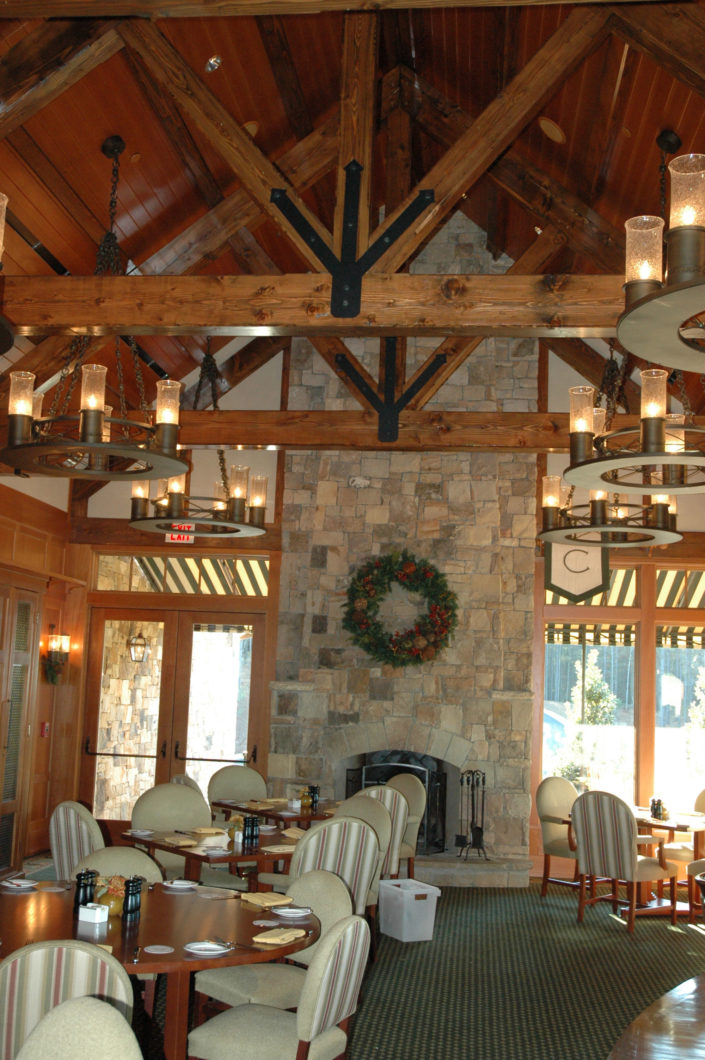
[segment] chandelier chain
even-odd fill
[[[694,415],[690,401],[687,393],[684,376],[681,369],[675,369],[675,380],[679,390],[686,423],[692,424],[694,420]]]
[[[624,394],[624,385],[628,360],[628,355],[624,353],[620,365],[616,362],[614,344],[610,341],[609,346],[610,356],[605,365],[600,390],[598,394],[598,401],[604,394],[606,411],[605,426],[606,431],[610,430],[617,408],[617,404],[621,403],[628,413],[628,402]]]
[[[217,365],[211,350],[211,337],[207,335],[205,353],[202,361],[192,408],[197,409],[202,388],[204,384],[209,384],[211,391],[211,401],[214,410],[218,410],[218,389],[217,385],[219,377]],[[224,450],[221,448],[217,450],[221,479],[226,498],[229,494],[229,482],[226,465]]]

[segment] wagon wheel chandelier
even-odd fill
[[[84,362],[91,340],[86,336],[77,336],[71,342],[59,379],[48,415],[42,416],[43,393],[34,390],[35,375],[31,372],[17,371],[10,373],[7,447],[0,452],[0,460],[19,471],[52,476],[106,480],[150,479],[181,474],[188,467],[177,455],[180,382],[164,378],[157,382],[155,425],[146,401],[139,354],[133,337],[114,338],[119,400],[119,416],[112,417],[112,407],[105,404],[107,369],[102,365]],[[120,136],[110,136],[101,146],[102,153],[113,162],[109,207],[109,226],[98,248],[95,275],[123,275],[115,227],[120,156],[126,145]],[[121,341],[125,341],[130,349],[142,420],[128,418]],[[81,380],[79,414],[70,411],[71,401],[79,376]]]
[[[191,496],[186,493],[186,474],[158,480],[155,498],[150,499],[150,484],[149,480],[133,482],[132,491],[130,526],[135,529],[167,535],[178,530],[200,537],[225,538],[258,536],[265,532],[265,516],[267,489],[267,477],[257,473],[250,474],[250,469],[243,465],[232,465],[228,476],[224,450],[218,449],[219,475],[212,497]],[[213,409],[218,410],[217,380],[218,372],[208,336],[195,395],[193,407],[197,409],[202,385],[210,384]],[[153,515],[149,514],[150,502],[153,507]]]

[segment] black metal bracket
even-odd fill
[[[344,354],[336,355],[335,362],[375,410],[379,415],[378,439],[383,442],[395,442],[399,437],[399,416],[402,411],[423,387],[447,361],[447,354],[437,354],[407,389],[396,400],[396,337],[385,337],[385,347],[384,351],[385,365],[383,398],[366,382],[348,356]]]
[[[89,756],[96,757],[125,758],[134,759],[134,758],[155,759],[159,757],[166,758],[166,741],[163,741],[158,754],[132,753],[99,752],[90,750],[90,738],[86,738],[84,746],[84,753]]]
[[[257,747],[255,744],[249,756],[243,751],[243,757],[234,759],[213,758],[201,756],[183,756],[179,754],[180,741],[176,741],[174,748],[174,758],[184,762],[191,761],[218,762],[223,765],[234,764],[247,764],[250,762],[256,762],[257,758]]]
[[[345,318],[357,316],[360,312],[362,280],[365,274],[434,200],[434,191],[430,189],[420,190],[416,197],[389,227],[359,258],[355,259],[358,229],[362,165],[353,159],[345,167],[345,186],[343,206],[343,227],[340,259],[335,255],[288,196],[286,189],[273,189],[269,197],[299,236],[308,244],[331,277],[331,313],[334,317]]]

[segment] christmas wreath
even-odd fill
[[[420,664],[434,659],[446,645],[457,623],[457,598],[448,585],[447,578],[425,559],[417,559],[407,551],[385,555],[368,561],[353,574],[347,592],[347,601],[344,611],[343,626],[352,636],[354,642],[376,660],[397,667]],[[380,605],[394,584],[398,584],[410,592],[419,594],[427,603],[427,610],[418,616],[413,626],[402,631],[388,632],[378,617]]]

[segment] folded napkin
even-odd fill
[[[299,928],[273,928],[253,936],[253,942],[275,945],[282,945],[287,944],[306,936],[306,930]]]
[[[273,806],[282,804],[286,804],[288,800],[286,797],[270,797],[261,801],[269,806]]]
[[[198,841],[196,839],[181,835],[175,834],[169,834],[164,836],[164,841],[174,846],[183,847],[190,847],[198,845]]]
[[[196,895],[200,898],[212,900],[226,900],[240,897],[240,893],[226,888],[202,886],[196,888]]]
[[[255,810],[265,810],[269,808],[269,804],[267,800],[249,800],[247,804],[248,808]]]
[[[290,826],[282,831],[282,835],[288,838],[295,839],[297,840],[301,838],[305,835],[305,830],[299,827],[295,826]]]
[[[273,906],[288,905],[292,903],[292,898],[287,895],[279,894],[275,892],[244,892],[241,899],[262,908],[268,908]]]
[[[274,854],[288,854],[292,852],[295,846],[291,844],[278,844],[267,846],[260,846],[260,852],[266,852]]]
[[[204,835],[208,836],[215,835],[225,835],[224,829],[211,826],[200,826],[189,830],[197,835]]]

